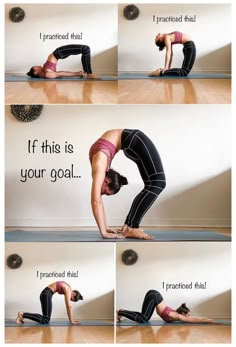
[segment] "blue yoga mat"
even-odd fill
[[[46,326],[111,326],[115,325],[111,322],[109,322],[101,320],[79,320],[81,324],[77,325],[74,325],[72,324],[68,321],[52,321],[48,324],[41,324],[31,321],[25,320],[24,324],[17,324],[15,321],[7,320],[5,322],[5,327],[24,327],[41,326],[45,327]]]
[[[13,231],[9,231],[5,233],[5,241],[8,242],[158,242],[185,241],[231,241],[231,237],[218,233],[211,231],[179,231],[155,231],[153,230],[145,232],[154,237],[154,240],[148,240],[128,238],[120,239],[103,239],[99,231],[33,231],[15,230]]]
[[[167,322],[162,321],[158,320],[152,320],[148,322],[144,323],[138,323],[133,321],[125,320],[121,320],[121,322],[117,322],[116,324],[117,328],[119,326],[171,326],[176,326],[195,325],[212,325],[212,323],[206,323],[208,322],[202,323],[198,323],[180,322],[181,321],[167,323]],[[231,323],[230,321],[222,320],[215,320],[218,322],[213,324],[227,325],[231,325]]]
[[[32,78],[26,75],[27,76],[21,75],[10,75],[6,74],[5,77],[5,82],[28,82],[47,81],[115,81],[118,79],[115,77],[103,75],[96,79],[91,79],[81,78],[76,76],[68,77],[64,77],[48,79],[44,78]]]
[[[177,76],[167,76],[163,77],[159,76],[153,77],[149,77],[148,74],[138,73],[123,73],[118,75],[118,80],[140,79],[151,79],[149,80],[156,79],[231,79],[231,75],[220,73],[204,73],[198,74],[190,73],[190,75],[181,77]]]

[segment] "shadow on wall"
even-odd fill
[[[229,291],[224,292],[209,299],[203,301],[197,305],[197,311],[200,312],[204,313],[206,311],[205,308],[206,307],[210,307],[214,308],[214,312],[217,314],[219,312],[227,312],[227,317],[219,317],[219,313],[217,317],[214,316],[215,319],[231,319],[231,290],[227,290]],[[217,307],[221,307],[219,309],[219,311],[217,311]],[[223,305],[223,310],[222,308]]]
[[[93,55],[93,53],[91,50],[91,54],[92,68],[95,73],[113,74],[117,74],[118,54],[118,50],[117,46],[115,46],[111,48],[106,50],[101,53]]]
[[[230,219],[231,217],[231,171],[230,169],[222,173],[193,187],[171,196],[159,201],[157,200],[154,208],[157,210],[159,215],[166,220],[175,220],[177,217],[191,223],[191,220],[197,218],[201,222],[201,217],[206,215],[207,210],[207,220]],[[166,189],[168,191],[168,180]],[[165,189],[163,193],[164,198]]]
[[[78,312],[76,312],[76,307],[75,310],[75,316],[80,316],[84,318],[82,319],[112,319],[113,321],[114,315],[114,291],[111,291],[103,295],[99,296],[92,300],[88,301],[86,301],[86,294],[85,292],[83,304],[78,306],[77,307]],[[93,312],[93,316],[88,316],[88,312]],[[104,312],[104,316],[101,316],[100,312]],[[104,311],[104,307],[106,308]]]
[[[207,69],[211,72],[227,72],[231,72],[231,44],[228,44],[205,55],[197,56],[194,68],[195,71],[203,71],[202,68],[203,66],[205,71]],[[222,71],[221,67],[224,66],[224,71]]]

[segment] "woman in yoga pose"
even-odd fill
[[[74,320],[73,315],[72,305],[71,305],[70,301],[76,302],[79,300],[83,300],[83,296],[76,290],[72,290],[70,286],[66,282],[62,281],[58,281],[53,283],[48,286],[42,291],[40,295],[40,299],[42,310],[42,314],[23,312],[19,312],[16,319],[16,323],[20,324],[24,324],[24,319],[28,319],[36,322],[42,324],[48,324],[50,321],[52,310],[52,296],[56,293],[61,294],[59,295],[64,295],[68,318],[72,324],[79,324],[79,320]]]
[[[179,321],[193,323],[212,323],[216,324],[217,322],[211,319],[203,317],[196,317],[190,316],[190,312],[189,308],[187,308],[185,303],[175,310],[171,308],[164,303],[162,295],[158,291],[154,290],[149,290],[146,294],[143,303],[141,312],[130,311],[121,309],[117,311],[117,321],[119,322],[121,321],[121,317],[125,317],[133,321],[140,323],[144,323],[149,321],[155,309],[157,313],[164,321],[168,323],[176,321]]]
[[[154,71],[149,74],[150,77],[161,76],[187,76],[190,72],[192,68],[195,61],[196,55],[196,48],[194,43],[188,35],[178,31],[173,32],[168,34],[163,34],[159,33],[155,39],[155,43],[159,48],[161,52],[165,47],[166,49],[165,60],[165,64],[163,69],[161,68]],[[181,68],[171,68],[172,59],[173,55],[173,44],[183,44],[183,49],[184,59]]]
[[[90,51],[90,47],[85,45],[71,44],[72,45],[67,45],[59,47],[49,55],[47,60],[43,66],[33,66],[27,74],[29,76],[33,78],[48,78],[69,77],[74,76],[85,77],[91,79],[98,77],[92,73]],[[56,71],[57,64],[59,59],[64,59],[72,55],[77,55],[82,54],[81,60],[83,68],[83,71],[76,72],[64,71]]]
[[[90,149],[89,156],[92,168],[92,180],[91,201],[92,209],[96,222],[101,233],[104,238],[117,238],[126,237],[146,239],[151,239],[153,238],[138,227],[145,214],[165,187],[166,184],[164,171],[159,154],[155,146],[152,142],[144,133],[139,130],[129,129],[114,129],[106,132],[94,143]],[[137,166],[144,184],[144,188],[134,199],[122,229],[113,229],[107,227],[105,212],[101,196],[104,194],[109,195],[115,194],[120,190],[121,186],[129,184],[126,178],[110,168],[112,160],[119,150],[123,151],[126,157],[135,162]],[[117,234],[120,230],[121,234]]]

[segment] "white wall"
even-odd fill
[[[5,307],[7,319],[16,318],[16,313],[20,310],[30,312],[41,312],[39,297],[42,290],[51,283],[60,280],[64,280],[74,289],[79,290],[84,297],[83,301],[73,303],[74,318],[83,319],[113,319],[114,315],[114,281],[115,275],[114,252],[114,244],[90,243],[69,243],[5,243],[5,254],[6,259],[10,254],[17,253],[23,258],[23,265],[18,269],[12,270],[5,264]],[[52,318],[61,319],[67,318],[66,310],[63,296],[55,294],[53,297],[53,309]],[[41,279],[37,276],[37,271],[40,273],[47,273],[54,272],[61,273],[64,271],[78,271],[78,277],[74,278],[67,277],[56,278],[56,277]]]
[[[6,72],[26,73],[32,65],[41,65],[47,60],[47,56],[58,47],[67,44],[82,44],[89,45],[91,49],[92,67],[95,73],[117,73],[117,4],[16,4],[6,4],[5,11],[5,41],[6,63],[5,68]],[[82,68],[81,61],[81,56],[72,56],[67,59],[58,61],[58,70],[66,70],[77,71]],[[50,35],[58,33],[61,34],[69,33],[82,33],[82,40],[47,40],[43,42],[40,38],[40,33]],[[23,8],[26,14],[24,20],[19,23],[12,22],[9,18],[9,10],[14,6],[19,6]]]
[[[188,34],[195,43],[197,48],[197,57],[192,71],[231,71],[231,8],[229,4],[137,4],[140,10],[140,14],[138,18],[134,20],[126,20],[123,14],[123,8],[127,5],[119,4],[119,64],[118,71],[151,71],[164,66],[165,50],[160,53],[154,42],[155,36],[159,33],[168,33],[177,30]],[[163,22],[156,24],[153,20],[153,16],[158,17],[166,17],[170,16],[179,17],[182,15],[196,16],[196,22],[183,22],[178,23],[172,22]],[[173,47],[174,55],[172,65],[174,67],[181,67],[183,59],[182,45],[176,45]]]
[[[116,300],[117,308],[127,309],[140,311],[144,297],[147,291],[151,289],[158,290],[163,295],[165,303],[169,306],[175,309],[185,302],[190,309],[192,315],[199,315],[208,317],[225,319],[231,317],[231,244],[226,242],[184,242],[170,242],[168,243],[162,243],[140,244],[134,243],[128,246],[124,244],[117,244]],[[164,288],[166,288],[166,284],[189,284],[199,282],[206,283],[206,289],[175,289],[163,290],[163,282],[165,283]],[[138,255],[138,260],[136,264],[128,266],[123,264],[121,260],[121,254],[127,249],[133,249]],[[153,319],[158,318],[154,312]]]
[[[10,112],[10,107],[6,106],[5,124],[6,154],[6,225],[16,227],[63,227],[96,226],[90,206],[91,170],[88,155],[90,146],[106,129],[119,128],[140,128],[152,139],[160,153],[166,173],[167,186],[158,199],[145,216],[142,225],[151,226],[169,225],[174,226],[230,226],[231,198],[230,172],[231,160],[231,113],[229,105],[163,105],[137,106],[133,105],[99,106],[45,106],[41,115],[37,120],[27,123],[18,122]],[[117,195],[103,197],[109,225],[122,225],[135,195],[142,189],[142,182],[135,164],[119,152],[113,161],[112,167],[128,177],[129,185],[122,188]],[[39,144],[46,140],[64,145],[65,141],[74,145],[74,154],[42,154],[39,145],[35,149],[35,154],[27,153],[28,140],[37,139]],[[50,181],[51,169],[70,168],[73,162],[76,174],[82,178],[63,178],[54,183]],[[48,169],[43,179],[34,178],[24,183],[20,181],[20,169]]]

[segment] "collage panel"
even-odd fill
[[[117,4],[47,4],[18,4],[16,8],[11,4],[5,4],[5,47],[6,53],[5,76],[5,104],[117,104]],[[19,17],[22,12],[24,16],[21,22],[15,22],[11,17],[11,13]]]
[[[38,242],[7,242],[5,252],[6,257],[5,284],[6,301],[5,308],[5,343],[67,343],[99,343],[114,344],[114,311],[115,269],[114,245],[102,243],[80,243],[62,242],[58,243]]]
[[[12,107],[6,105],[6,222],[7,228],[6,241],[62,241],[69,237],[71,242],[82,241],[113,241],[126,242],[133,239],[151,241],[229,241],[231,236],[231,140],[229,136],[231,124],[229,105],[203,107],[205,105],[121,106],[68,106],[44,105],[40,115],[36,120],[26,123],[18,121],[12,113]],[[98,140],[107,146],[110,142],[114,159],[107,161],[106,148],[94,153],[94,146]],[[55,234],[53,228],[59,228]]]
[[[118,69],[119,73],[118,82],[119,97],[118,104],[223,104],[231,103],[231,42],[232,38],[231,15],[231,4],[187,3],[158,3],[154,4],[143,3],[139,4],[119,4],[118,33]]]
[[[132,243],[128,246],[123,244],[117,244],[116,250],[117,254],[116,277],[116,306],[117,311],[116,338],[117,344],[163,343],[174,344],[185,343],[189,344],[216,343],[231,343],[231,244],[226,242],[161,242],[156,244],[138,243]]]

